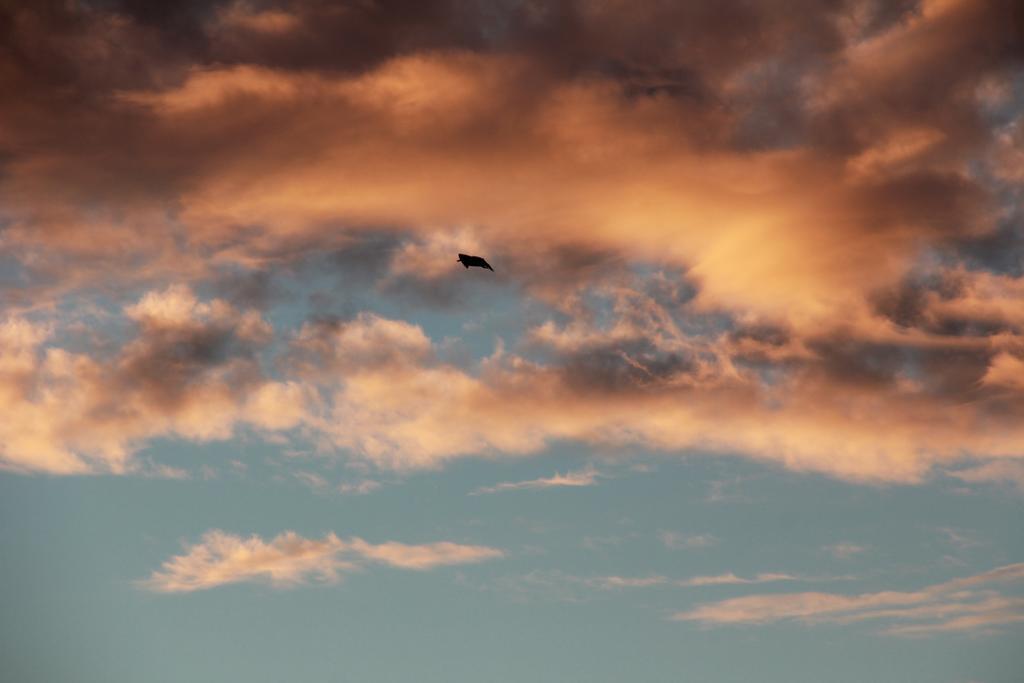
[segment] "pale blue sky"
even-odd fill
[[[647,472],[603,463],[582,448],[555,448],[539,457],[508,464],[472,462],[395,481],[368,495],[316,494],[294,479],[278,479],[290,466],[280,450],[256,443],[192,447],[164,444],[152,449],[162,460],[212,463],[219,475],[209,481],[95,477],[69,479],[5,475],[1,478],[4,524],[0,533],[4,575],[2,658],[11,679],[38,681],[406,680],[671,681],[978,681],[1010,683],[1019,679],[1020,629],[1010,627],[988,635],[956,633],[902,639],[880,633],[892,620],[810,626],[800,623],[706,627],[667,618],[696,604],[751,594],[814,590],[847,594],[920,588],[1021,560],[1021,500],[1017,493],[939,482],[917,487],[864,487],[781,471],[735,458],[634,456],[630,462],[650,466]],[[342,582],[277,589],[257,581],[185,594],[152,594],[134,584],[211,527],[269,538],[288,529],[312,538],[328,532],[412,543],[442,539],[501,547],[507,557],[478,565],[411,572],[383,568],[347,575]],[[578,581],[606,576],[687,578],[728,573],[750,578],[760,572],[784,572],[821,579],[747,586],[601,588]],[[466,493],[497,481],[525,480],[577,468],[587,461],[609,475],[591,488],[511,491],[475,497]],[[337,483],[342,472],[312,461],[303,467]],[[847,557],[836,557],[829,549],[844,542],[864,549]],[[241,455],[252,467],[236,475],[225,461]],[[683,547],[666,547],[664,531],[674,533]],[[705,538],[686,548],[685,538]],[[725,500],[708,499],[717,490]]]

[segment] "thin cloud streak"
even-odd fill
[[[556,570],[546,571],[537,570],[517,577],[505,577],[499,580],[497,588],[525,597],[531,595],[554,596],[561,600],[580,601],[590,599],[596,593],[650,589],[686,589],[744,585],[767,584],[781,582],[800,582],[815,583],[850,580],[851,576],[810,576],[781,572],[761,572],[750,578],[741,577],[731,572],[718,575],[678,578],[657,574],[638,576],[609,575],[603,576],[580,576]]]
[[[366,479],[356,482],[340,482],[336,488],[339,493],[346,495],[366,495],[371,493],[376,490],[380,489],[383,485],[380,481]]]
[[[783,573],[776,573],[770,572],[760,573],[751,578],[743,578],[731,572],[725,574],[706,576],[700,576],[676,581],[675,585],[690,587],[717,586],[722,585],[746,585],[790,581],[812,581],[823,580]]]
[[[567,472],[563,474],[557,473],[551,477],[515,482],[504,482],[491,486],[479,488],[467,494],[473,496],[487,494],[491,494],[505,491],[529,489],[533,490],[541,489],[567,487],[572,488],[594,486],[603,475],[593,468],[589,467],[582,470]]]
[[[683,579],[673,579],[663,576],[641,577],[626,577],[616,576],[598,577],[586,580],[592,585],[605,589],[624,588],[638,588],[656,586],[667,586],[693,588],[697,587],[720,586],[751,585],[784,582],[823,582],[849,580],[851,576],[808,576],[778,572],[763,572],[749,578],[745,578],[730,572],[716,575],[700,576]]]
[[[866,621],[889,621],[896,622],[883,628],[883,632],[895,635],[924,635],[943,632],[988,632],[999,626],[1024,620],[1024,598],[1002,594],[999,585],[1024,582],[1024,562],[1000,567],[983,573],[928,586],[916,591],[887,591],[854,595],[812,592],[751,595],[700,605],[672,616],[675,621],[692,621],[708,626],[767,624],[789,621],[807,624],[827,623],[844,624]]]
[[[717,539],[712,534],[683,534],[679,532],[667,530],[659,532],[658,537],[662,544],[668,549],[673,550],[692,549],[708,547],[716,543]]]
[[[847,559],[862,554],[867,551],[867,547],[850,542],[845,541],[823,547],[823,549],[837,559]]]

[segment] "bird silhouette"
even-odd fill
[[[490,264],[482,257],[459,253],[457,262],[462,263],[467,270],[471,266],[483,268],[494,271]]]

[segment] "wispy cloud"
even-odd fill
[[[580,544],[584,548],[593,551],[603,551],[616,546],[621,545],[624,539],[622,536],[611,535],[607,536],[601,536],[585,535]]]
[[[596,485],[598,481],[603,475],[590,466],[581,470],[568,472],[564,474],[557,473],[550,477],[514,482],[505,482],[487,487],[482,487],[472,491],[469,495],[491,494],[504,491],[528,489],[539,489],[563,487],[584,487]]]
[[[700,548],[710,546],[718,541],[712,534],[684,534],[677,532],[668,530],[664,530],[658,533],[659,539],[666,548],[674,550]]]
[[[748,578],[742,577],[730,572],[721,574],[675,579],[659,575],[644,577],[628,577],[614,576],[596,577],[585,580],[589,585],[605,589],[624,588],[636,588],[656,586],[693,587],[764,584],[782,582],[818,582],[842,580],[851,577],[843,576],[819,577],[777,572],[762,572]]]
[[[780,582],[823,582],[849,579],[849,576],[806,576],[798,574],[775,572],[761,572],[749,578],[739,576],[731,572],[716,575],[679,578],[657,574],[641,576],[605,575],[591,576],[580,576],[556,570],[542,571],[537,570],[517,577],[505,577],[498,581],[497,588],[522,597],[532,596],[549,597],[574,602],[591,599],[595,593],[658,588],[674,589],[716,586],[764,584]]]
[[[332,490],[343,495],[366,495],[378,489],[383,485],[378,481],[369,479],[357,481],[343,481],[333,487],[326,478],[319,474],[303,470],[292,472],[292,476],[314,492],[320,494],[328,493]]]
[[[845,541],[823,547],[824,550],[838,559],[846,559],[864,553],[867,549],[865,546]]]
[[[1024,493],[1024,462],[1005,460],[994,460],[983,464],[953,471],[949,473],[953,477],[969,483],[1007,484],[1015,487],[1017,491]]]
[[[699,576],[677,581],[676,585],[692,587],[727,585],[741,585],[770,583],[774,582],[808,580],[804,577],[785,573],[760,573],[751,578],[744,578],[730,572],[722,574],[707,576]]]
[[[708,493],[705,500],[711,503],[738,502],[750,502],[749,497],[741,493],[737,490],[741,481],[738,477],[728,480],[715,480],[710,483]]]
[[[766,624],[787,621],[806,623],[849,623],[874,620],[895,622],[884,629],[885,633],[900,635],[924,635],[932,633],[956,631],[984,632],[1004,624],[1024,621],[1024,597],[1005,595],[997,589],[998,585],[1024,581],[1024,562],[1000,567],[984,573],[931,585],[916,591],[887,591],[849,595],[815,592],[752,595],[704,604],[672,616],[673,620],[698,622],[705,625]]]
[[[613,576],[595,577],[583,580],[588,586],[604,589],[629,588],[643,588],[655,586],[662,586],[671,583],[671,580],[666,577],[658,575],[643,577],[629,577]]]
[[[329,485],[326,479],[322,476],[316,473],[302,470],[299,470],[292,473],[293,477],[309,488],[313,491],[319,493],[323,493],[328,489]]]
[[[291,586],[314,581],[331,583],[339,580],[341,574],[357,570],[372,563],[410,570],[424,570],[446,565],[469,564],[502,557],[503,551],[491,547],[443,542],[414,545],[392,542],[373,544],[357,537],[343,540],[331,532],[321,539],[307,539],[291,531],[284,532],[267,542],[254,535],[246,538],[219,530],[212,530],[203,535],[199,543],[186,547],[184,554],[172,557],[148,578],[139,582],[140,586],[153,591],[169,593],[202,590],[233,583],[257,581],[280,587]]]
[[[935,530],[939,532],[947,543],[953,546],[958,550],[962,551],[984,544],[976,536],[975,532],[949,527],[940,527]]]
[[[186,480],[191,478],[191,474],[185,469],[168,465],[161,463],[154,463],[140,469],[138,473],[147,478],[182,480]]]
[[[379,481],[366,479],[356,482],[341,482],[336,488],[339,493],[350,495],[366,495],[382,487],[382,485]]]

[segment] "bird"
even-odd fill
[[[485,268],[493,272],[494,270],[488,262],[484,258],[477,256],[473,256],[465,254],[459,253],[457,262],[462,263],[467,270],[471,266]]]

